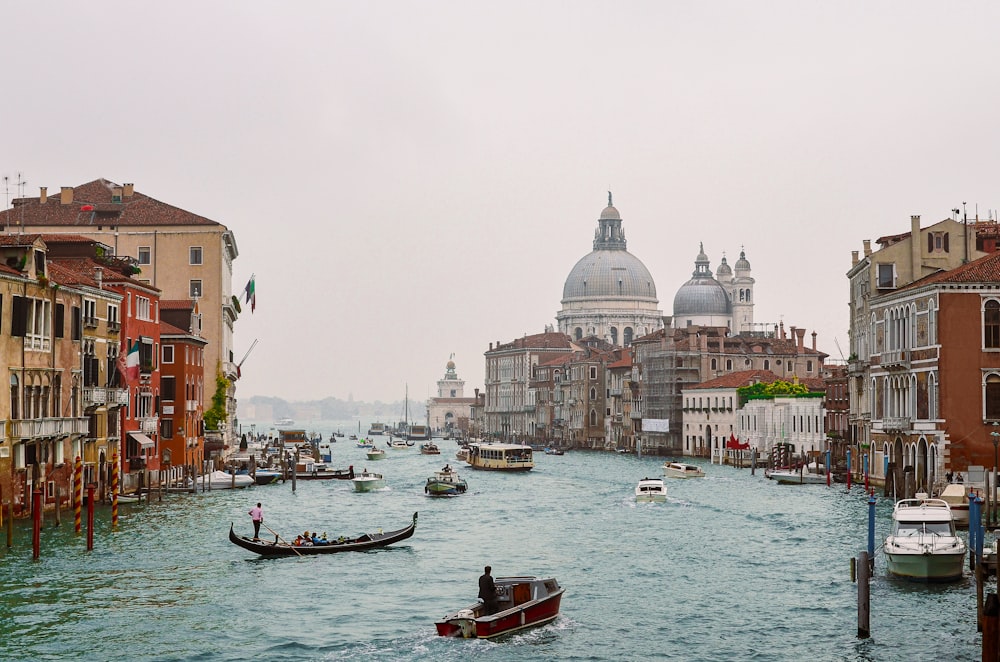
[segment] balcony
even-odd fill
[[[98,328],[98,318],[90,316],[84,316],[82,319],[85,328]]]
[[[226,361],[222,363],[222,371],[224,376],[231,381],[238,378],[238,372],[237,365],[232,362]]]
[[[124,406],[128,404],[128,389],[107,389],[106,403],[109,405],[120,406]]]
[[[158,429],[158,417],[147,417],[145,418],[139,418],[140,428],[141,432],[148,434],[151,433],[156,433]]]
[[[910,417],[884,417],[882,421],[882,429],[886,432],[904,432],[910,430],[911,421]]]
[[[608,392],[609,393],[609,397],[619,397],[623,394],[622,388],[610,388]]]
[[[524,405],[523,410],[526,412],[534,412],[536,408],[534,404],[528,404]]]
[[[910,367],[910,352],[907,350],[882,352],[880,358],[880,363],[882,367],[888,370],[908,370]]]
[[[198,400],[186,400],[186,412],[196,412],[198,407]]]
[[[630,414],[630,418],[633,420],[641,420],[642,418],[642,413],[639,411],[631,411]]]
[[[117,321],[109,320],[107,323],[107,328],[109,332],[114,333],[118,333],[121,328],[121,324]]]
[[[40,419],[24,419],[11,421],[12,438],[19,439],[55,438],[73,435],[84,435],[89,433],[89,418],[44,418]]]
[[[85,387],[82,391],[82,399],[85,407],[101,405],[105,404],[107,401],[107,389],[100,387]]]
[[[865,369],[867,365],[867,362],[858,359],[848,360],[848,373],[854,375],[858,375],[864,373]]]

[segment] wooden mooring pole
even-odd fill
[[[1000,657],[1000,600],[996,593],[990,593],[987,597],[983,612],[982,645],[981,658],[983,662],[996,662]]]
[[[858,600],[857,606],[858,612],[858,638],[865,639],[871,637],[870,626],[870,569],[868,551],[862,551],[859,555],[857,564]]]

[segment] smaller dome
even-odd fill
[[[736,270],[748,271],[752,268],[745,256],[745,251],[741,250],[739,259],[735,265]]]
[[[720,264],[716,272],[717,278],[725,276],[731,276],[733,272],[731,268],[728,264],[725,256],[723,256]]]
[[[450,371],[455,369],[455,363],[451,360],[449,360],[446,365],[446,369]]]
[[[608,205],[602,212],[600,216],[599,220],[621,220],[620,213],[614,206]]]

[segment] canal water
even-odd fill
[[[872,588],[872,639],[856,639],[856,585],[850,582],[849,559],[867,546],[867,504],[863,490],[820,486],[780,486],[748,471],[707,465],[705,479],[669,480],[667,503],[635,504],[632,491],[640,478],[659,475],[663,458],[571,451],[562,457],[536,453],[536,469],[526,474],[477,473],[454,460],[455,442],[440,440],[441,456],[421,456],[416,448],[389,451],[386,460],[371,463],[353,441],[341,438],[335,446],[334,466],[376,469],[385,475],[388,487],[375,493],[354,494],[349,481],[302,481],[293,494],[290,483],[189,495],[168,495],[160,502],[121,506],[119,528],[111,532],[109,509],[98,509],[94,551],[86,552],[85,535],[73,535],[72,513],[64,513],[61,527],[46,521],[41,560],[32,561],[28,523],[17,523],[13,549],[0,546],[0,660],[468,660],[788,660],[978,660],[974,585],[970,578],[930,587],[889,579],[880,555]],[[478,577],[487,563],[499,574],[553,575],[566,589],[559,618],[552,624],[494,642],[442,639],[435,635],[434,620],[475,601]],[[417,533],[404,543],[380,550],[302,558],[260,559],[227,541],[230,522],[242,533],[253,532],[247,510],[262,501],[267,525],[287,538],[308,529],[335,536],[401,528],[419,511]],[[423,496],[424,480],[447,462],[458,467],[470,485],[468,494],[439,500]],[[877,540],[887,535],[891,502],[878,500]]]

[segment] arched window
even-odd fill
[[[937,382],[936,372],[931,372],[928,379],[928,418],[933,420],[938,418],[938,405]]]
[[[993,373],[987,376],[985,386],[985,419],[993,421],[1000,421],[1000,375]]]
[[[1000,302],[994,300],[990,300],[985,303],[983,313],[983,340],[985,348],[1000,348]]]
[[[766,358],[763,363],[763,369],[765,370],[769,370],[770,368],[770,361]]]
[[[574,335],[576,340],[581,340],[583,336],[583,332],[582,328],[578,327],[575,330]]]
[[[10,401],[11,419],[20,419],[19,396],[19,382],[16,375],[11,375],[10,380]]]
[[[717,359],[712,357],[711,362],[711,370],[717,370]]]
[[[726,363],[726,370],[731,372],[732,368],[732,360],[727,358]]]
[[[597,424],[597,414],[596,410],[592,409],[590,412],[590,426],[594,428]]]
[[[625,327],[623,334],[623,345],[630,345],[633,339],[634,332],[632,327]]]
[[[611,343],[617,346],[618,342],[618,329],[615,327],[611,327],[610,331],[611,339]]]
[[[597,391],[595,387],[591,387],[590,392],[590,399],[592,400],[596,400],[597,398]]]
[[[937,318],[935,306],[935,302],[931,299],[928,303],[928,337],[927,341],[928,345],[934,345],[937,343],[936,332],[936,326]]]

